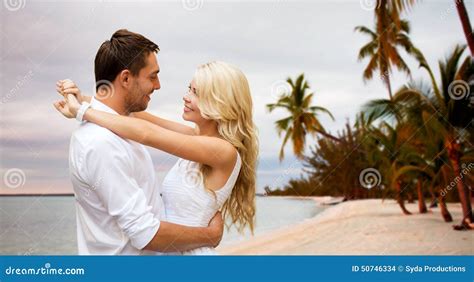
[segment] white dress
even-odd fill
[[[202,174],[199,169],[199,164],[188,160],[179,159],[166,176],[163,181],[163,197],[166,213],[166,221],[177,224],[195,227],[207,227],[210,221],[217,211],[221,209],[224,203],[230,196],[239,174],[241,166],[241,158],[237,152],[237,159],[233,170],[224,186],[215,191],[215,195],[204,187]],[[205,247],[182,253],[173,253],[174,255],[178,254],[193,255],[212,255],[217,254],[213,248]]]

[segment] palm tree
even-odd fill
[[[321,195],[342,196],[346,199],[357,199],[377,196],[381,192],[380,189],[368,189],[362,186],[360,179],[360,172],[365,169],[372,166],[367,161],[366,154],[366,150],[355,150],[366,136],[360,127],[351,127],[347,121],[345,129],[338,131],[338,137],[339,141],[324,137],[318,139],[314,147],[312,147],[310,153],[304,160],[304,172],[308,173],[309,179],[312,183],[313,195]]]
[[[417,0],[377,0],[375,12],[375,17],[377,20],[377,31],[383,32],[386,28],[392,24],[394,24],[398,27],[400,27],[401,20],[400,17],[401,13],[407,10],[417,2]]]
[[[413,177],[405,174],[400,174],[400,170],[410,164],[416,163],[419,156],[416,150],[417,137],[411,139],[413,129],[411,124],[400,122],[393,126],[387,122],[383,122],[377,127],[371,128],[368,140],[375,140],[379,145],[379,150],[374,151],[373,154],[376,154],[377,166],[383,176],[385,186],[394,191],[399,205],[403,213],[407,215],[412,213],[406,209],[404,202],[404,195],[413,185]],[[410,138],[410,143],[405,141]]]
[[[474,114],[474,109],[469,107],[469,100],[453,97],[451,86],[458,81],[468,81],[474,74],[474,65],[468,56],[460,66],[460,59],[466,46],[456,46],[447,58],[439,63],[441,82],[439,86],[435,79],[432,71],[421,52],[416,51],[416,57],[420,63],[420,66],[428,71],[433,87],[428,91],[409,85],[403,88],[395,95],[393,100],[385,100],[381,99],[373,101],[366,105],[374,118],[388,115],[412,124],[430,137],[425,142],[426,148],[435,148],[435,153],[427,161],[431,162],[440,160],[450,165],[448,169],[442,164],[437,163],[433,176],[439,179],[439,173],[443,173],[445,180],[448,173],[454,177],[461,176],[461,164],[465,163],[472,158],[472,148],[462,145],[470,143],[466,139],[474,129],[472,118]],[[469,228],[469,223],[473,222],[472,210],[470,202],[469,190],[462,177],[456,184],[463,212],[463,222],[455,229]],[[468,94],[473,90],[466,89]]]
[[[332,139],[338,140],[337,138],[327,133],[317,116],[319,112],[323,112],[327,114],[334,120],[332,114],[325,108],[318,106],[311,106],[314,93],[310,92],[310,87],[303,74],[301,74],[294,80],[287,78],[287,82],[291,88],[290,92],[281,95],[276,103],[267,104],[267,109],[271,112],[277,108],[286,110],[291,115],[275,122],[277,131],[280,136],[285,133],[279,155],[280,161],[284,158],[284,148],[287,142],[291,139],[293,146],[293,152],[298,158],[302,159],[306,141],[306,135],[309,133],[313,135],[317,133]]]
[[[404,11],[408,9],[415,4],[418,0],[377,0],[376,5],[375,13],[375,17],[377,21],[377,30],[379,34],[383,34],[383,31],[387,29],[390,25],[394,24],[398,27],[400,27],[400,14]],[[467,11],[463,0],[454,0],[455,5],[459,16],[466,39],[468,45],[472,55],[474,55],[474,36]]]
[[[474,56],[474,34],[471,26],[466,8],[463,0],[454,0],[460,18],[463,29],[471,54],[472,55]]]
[[[404,20],[400,20],[400,28],[398,28],[396,24],[392,24],[385,29],[381,31],[377,27],[377,31],[373,31],[364,26],[357,26],[354,30],[369,36],[370,36],[370,41],[359,50],[358,61],[368,57],[370,58],[369,62],[364,71],[363,76],[364,81],[371,80],[378,69],[381,78],[388,90],[390,99],[393,98],[390,80],[391,69],[393,65],[399,70],[405,72],[408,76],[412,75],[407,65],[397,50],[398,47],[403,47],[408,54],[412,54],[417,50],[412,43],[408,35],[409,34],[410,28],[408,21]]]

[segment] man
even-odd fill
[[[70,173],[76,198],[78,250],[80,254],[143,254],[157,252],[169,252],[184,251],[207,246],[215,247],[222,237],[223,223],[221,215],[217,213],[206,228],[190,227],[165,222],[164,208],[150,155],[143,145],[129,140],[123,139],[106,129],[92,123],[84,123],[74,133],[71,139],[69,157]],[[158,74],[160,70],[156,57],[159,48],[156,44],[139,34],[122,29],[115,32],[110,39],[104,42],[98,50],[95,60],[96,95],[90,103],[93,108],[116,114],[124,115],[145,110],[154,90],[160,89]],[[67,116],[69,111],[64,103],[58,102],[54,106]],[[65,95],[71,94],[80,95],[79,89],[70,87]]]

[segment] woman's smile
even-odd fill
[[[191,108],[185,105],[184,106],[184,112],[188,112],[193,111]]]

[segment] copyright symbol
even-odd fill
[[[400,265],[399,267],[398,265],[398,270],[399,272],[403,272],[404,271],[404,267]]]

